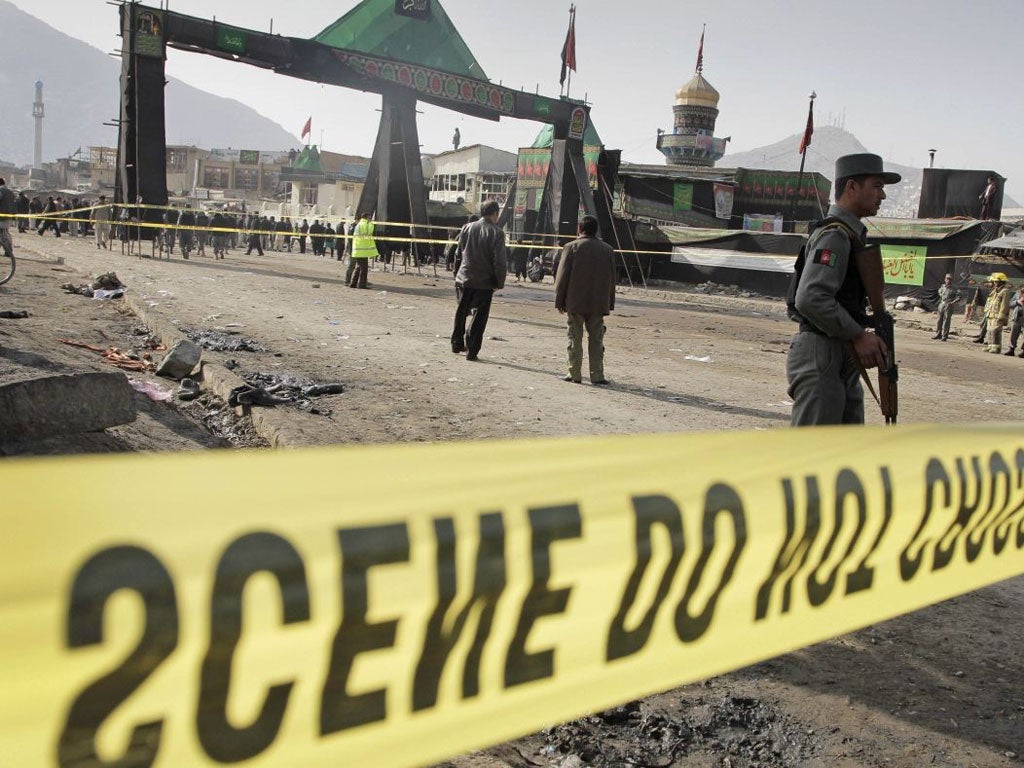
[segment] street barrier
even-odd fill
[[[0,461],[6,513],[0,576],[0,763],[21,768],[41,766],[423,766],[630,700],[746,666],[1024,573],[1024,438],[1019,425],[838,428],[302,450]]]

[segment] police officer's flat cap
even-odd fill
[[[860,153],[842,156],[836,160],[835,173],[836,179],[868,175],[882,177],[885,184],[894,184],[900,182],[902,178],[900,174],[884,171],[882,158],[876,154],[868,153]]]

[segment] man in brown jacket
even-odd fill
[[[610,382],[605,378],[603,360],[604,350],[603,341],[605,330],[604,317],[614,309],[616,278],[613,248],[597,238],[598,222],[590,215],[581,218],[578,229],[579,238],[565,246],[561,255],[555,281],[555,303],[559,313],[568,314],[568,374],[563,380],[581,383],[583,329],[587,331],[590,378],[593,385],[606,385]]]

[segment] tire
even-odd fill
[[[16,262],[13,254],[7,252],[0,248],[0,257],[0,285],[7,283],[14,275]]]

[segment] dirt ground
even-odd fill
[[[476,364],[449,352],[454,298],[450,275],[442,270],[371,271],[369,291],[346,288],[338,262],[298,253],[247,257],[235,249],[225,261],[140,258],[96,249],[91,241],[29,234],[15,237],[19,273],[0,290],[0,310],[28,309],[31,318],[0,321],[0,382],[54,370],[105,368],[95,353],[61,344],[59,337],[130,350],[153,324],[222,334],[261,351],[205,351],[204,359],[225,364],[243,378],[345,384],[345,393],[317,398],[315,407],[278,406],[291,426],[286,445],[455,440],[672,431],[778,429],[788,424],[783,357],[793,328],[776,300],[674,289],[622,290],[608,325],[606,365],[610,388],[564,383],[565,323],[553,308],[551,285],[510,284],[496,296],[483,350]],[[452,768],[522,766],[911,766],[986,767],[1018,764],[1024,751],[1024,665],[1017,640],[1024,630],[1024,580],[1018,579],[730,675],[669,692],[445,763]],[[966,338],[978,328],[956,320],[950,342],[931,341],[933,315],[898,314],[901,423],[999,421],[1015,419],[1024,360],[984,354]],[[250,424],[208,394],[184,409],[139,395],[140,418],[131,425],[73,441],[56,441],[38,451],[189,450],[263,443]],[[128,287],[128,300],[98,301],[65,293],[59,285],[113,270]],[[138,378],[173,385],[150,374],[130,374]],[[869,424],[882,422],[869,403]]]

